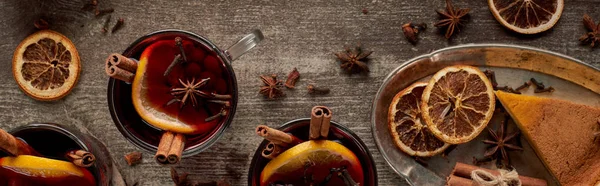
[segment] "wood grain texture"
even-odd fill
[[[221,139],[204,153],[183,160],[177,169],[191,174],[189,178],[210,181],[224,178],[234,185],[246,185],[250,160],[261,139],[253,133],[255,126],[264,122],[272,128],[292,119],[309,116],[310,109],[315,105],[327,105],[335,114],[333,120],[340,122],[357,133],[370,149],[377,165],[380,185],[408,185],[405,181],[388,167],[376,147],[369,127],[371,102],[384,77],[394,68],[409,59],[436,49],[467,43],[505,43],[531,46],[566,54],[582,60],[596,67],[600,67],[600,52],[579,44],[578,39],[585,31],[581,22],[584,12],[600,22],[600,0],[568,0],[561,18],[554,28],[544,33],[532,36],[514,34],[501,26],[488,11],[487,1],[455,0],[455,7],[471,8],[471,18],[467,26],[450,41],[446,41],[433,25],[438,19],[434,10],[444,8],[444,0],[374,0],[370,1],[346,0],[271,1],[265,0],[201,0],[160,1],[98,0],[101,8],[113,7],[111,26],[121,17],[125,19],[125,27],[114,34],[101,34],[103,19],[79,10],[88,0],[1,0],[0,5],[0,57],[0,129],[11,129],[31,122],[51,122],[74,126],[88,131],[107,145],[128,183],[137,181],[145,185],[172,185],[169,175],[169,167],[160,166],[153,162],[149,153],[144,154],[144,163],[130,168],[122,158],[124,154],[138,149],[124,139],[113,124],[106,102],[107,80],[103,68],[103,61],[110,53],[121,52],[138,37],[153,31],[170,28],[188,30],[205,36],[224,49],[255,28],[261,29],[266,38],[258,47],[240,58],[233,64],[238,80],[240,100],[234,122]],[[39,102],[28,97],[19,90],[11,75],[12,52],[21,40],[35,31],[33,22],[42,16],[51,24],[50,28],[69,37],[78,48],[82,64],[81,80],[71,94],[61,100],[53,102]],[[282,78],[295,66],[302,74],[296,90],[288,91],[286,98],[270,101],[258,94],[259,75],[277,73]],[[373,52],[369,65],[371,72],[365,75],[348,75],[340,69],[333,53],[358,42]],[[413,46],[402,36],[401,25],[409,21],[427,23],[428,29],[420,35],[419,45]],[[308,82],[331,88],[332,93],[325,96],[309,97],[305,88]],[[368,14],[362,14],[363,7],[368,10]]]

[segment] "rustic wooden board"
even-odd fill
[[[106,102],[107,78],[103,71],[103,61],[110,52],[121,52],[133,41],[146,33],[162,29],[173,28],[188,30],[206,36],[221,47],[226,48],[254,28],[261,28],[266,38],[257,48],[233,63],[238,79],[240,100],[234,122],[220,141],[203,153],[184,160],[176,169],[189,172],[192,179],[211,181],[224,178],[234,185],[246,185],[250,160],[261,139],[253,134],[253,129],[258,124],[265,123],[271,126],[277,126],[286,121],[296,118],[309,116],[309,109],[316,104],[329,106],[335,113],[334,119],[347,126],[358,134],[369,147],[377,164],[380,185],[407,185],[402,178],[394,173],[384,161],[374,144],[369,123],[371,102],[383,78],[395,67],[409,59],[436,49],[467,43],[503,43],[533,46],[573,56],[596,67],[600,67],[600,52],[581,45],[577,40],[585,31],[581,21],[584,12],[599,21],[600,17],[600,0],[567,0],[560,22],[551,30],[534,36],[524,36],[511,33],[499,25],[488,10],[487,1],[454,0],[457,7],[471,8],[471,21],[452,41],[446,41],[432,25],[438,19],[434,9],[444,8],[444,0],[364,1],[343,1],[321,0],[297,1],[204,1],[192,0],[170,1],[150,0],[146,1],[98,0],[101,8],[114,7],[116,12],[112,14],[112,26],[119,17],[125,18],[125,27],[116,33],[103,35],[100,31],[104,20],[80,9],[87,0],[1,0],[0,6],[0,78],[0,128],[9,129],[32,122],[51,122],[74,126],[82,130],[87,130],[105,143],[117,161],[117,165],[129,183],[137,181],[145,185],[172,185],[167,168],[155,164],[148,153],[144,154],[144,163],[134,167],[127,166],[121,156],[137,149],[124,139],[114,126]],[[60,32],[72,39],[79,51],[82,62],[82,72],[79,83],[70,95],[56,102],[39,102],[29,98],[19,90],[12,77],[11,68],[12,52],[21,40],[35,31],[33,21],[41,17],[46,18],[51,24],[50,28]],[[339,67],[332,52],[341,51],[343,46],[360,42],[368,49],[374,51],[370,64],[371,72],[365,75],[346,75]],[[272,101],[265,100],[257,91],[260,84],[259,75],[276,73],[283,77],[289,71],[296,66],[302,75],[298,85],[299,89],[287,92],[287,97]],[[429,28],[420,37],[420,43],[415,46],[409,44],[402,34],[401,25],[408,21],[425,22]],[[304,88],[309,82],[332,88],[332,93],[325,96],[309,97]],[[368,10],[368,14],[361,13],[364,8]]]

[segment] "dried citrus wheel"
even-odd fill
[[[57,100],[65,96],[72,90],[78,79],[80,71],[80,59],[77,50],[72,42],[67,38],[61,34],[50,30],[42,30],[31,35],[26,38],[19,44],[14,53],[12,62],[13,66],[12,70],[14,78],[19,86],[26,94],[35,99],[45,101]]]
[[[488,0],[488,5],[490,10],[496,19],[498,21],[504,26],[516,32],[524,34],[536,34],[547,30],[554,26],[559,19],[562,13],[564,5],[563,0]]]
[[[435,137],[428,128],[421,116],[420,102],[423,91],[427,85],[427,83],[415,83],[401,91],[394,97],[390,106],[388,114],[388,125],[396,145],[404,152],[412,156],[416,156],[427,157],[435,155],[446,149],[450,145]]]
[[[311,177],[314,185],[321,185],[325,180],[328,175],[332,173],[331,169],[345,168],[348,172],[353,181],[360,185],[364,185],[363,180],[363,169],[356,155],[350,150],[344,146],[335,142],[327,140],[310,140],[297,145],[285,151],[269,162],[264,168],[260,178],[261,186],[267,186],[273,184],[279,183],[297,185],[305,185],[305,177]],[[331,176],[329,181],[327,181],[327,185],[345,185],[343,180],[337,174]]]
[[[433,134],[438,138],[447,143],[454,144],[458,144],[468,142],[477,136],[487,125],[493,114],[495,106],[495,99],[492,86],[490,82],[484,74],[476,67],[458,65],[444,68],[438,72],[430,79],[429,83],[423,92],[421,104],[422,117]]]

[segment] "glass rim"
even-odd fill
[[[221,138],[226,130],[232,123],[236,111],[238,98],[237,81],[230,59],[223,50],[219,49],[216,45],[206,38],[202,36],[189,31],[174,29],[165,29],[156,31],[143,35],[130,44],[122,53],[125,56],[129,56],[136,46],[154,36],[164,34],[181,34],[186,35],[209,48],[209,49],[214,51],[223,62],[228,72],[229,81],[231,85],[232,93],[232,103],[229,109],[229,113],[223,123],[209,133],[207,137],[203,138],[204,141],[184,149],[182,153],[182,158],[195,155],[209,148]],[[115,84],[118,83],[115,79],[109,77],[108,85],[107,98],[109,109],[113,122],[119,131],[125,138],[128,141],[138,148],[151,153],[155,153],[158,147],[148,143],[140,139],[129,131],[123,124],[122,119],[117,116],[114,101],[116,96],[114,90]],[[135,115],[139,115],[136,111]],[[144,123],[146,122],[140,118]]]

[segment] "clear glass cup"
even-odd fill
[[[8,132],[14,136],[23,140],[43,156],[54,159],[66,160],[63,154],[70,150],[82,149],[92,153],[96,158],[95,164],[87,169],[94,175],[94,177],[98,186],[110,186],[113,178],[113,163],[109,152],[105,146],[96,138],[88,134],[83,133],[78,130],[74,130],[68,127],[57,124],[41,123],[39,124],[30,124],[18,127]]]
[[[122,54],[127,57],[138,59],[146,47],[155,42],[161,40],[172,40],[177,37],[193,41],[194,43],[199,44],[212,55],[216,56],[221,63],[226,75],[225,80],[232,96],[228,113],[212,131],[206,134],[192,135],[187,135],[185,146],[182,156],[187,157],[197,154],[209,147],[216,142],[230,124],[235,114],[238,97],[238,93],[236,79],[231,63],[240,56],[254,47],[264,38],[262,34],[259,30],[255,30],[224,51],[220,49],[206,38],[191,32],[180,30],[162,30],[143,36],[132,43]],[[146,151],[154,153],[157,149],[163,131],[145,122],[138,114],[134,108],[132,101],[131,90],[131,85],[122,81],[117,80],[110,78],[108,86],[108,102],[110,113],[117,128],[125,138],[136,146]]]
[[[370,186],[377,186],[377,172],[375,163],[367,147],[357,135],[349,129],[332,120],[328,138],[326,139],[338,142],[352,151],[358,158],[363,168],[364,180],[364,184]],[[262,155],[262,151],[269,142],[267,140],[263,140],[258,147],[252,159],[248,174],[248,186],[260,186],[260,176],[264,168],[270,160],[263,157]],[[302,140],[307,140],[308,138],[310,123],[310,118],[300,118],[285,123],[277,129],[292,134]]]

